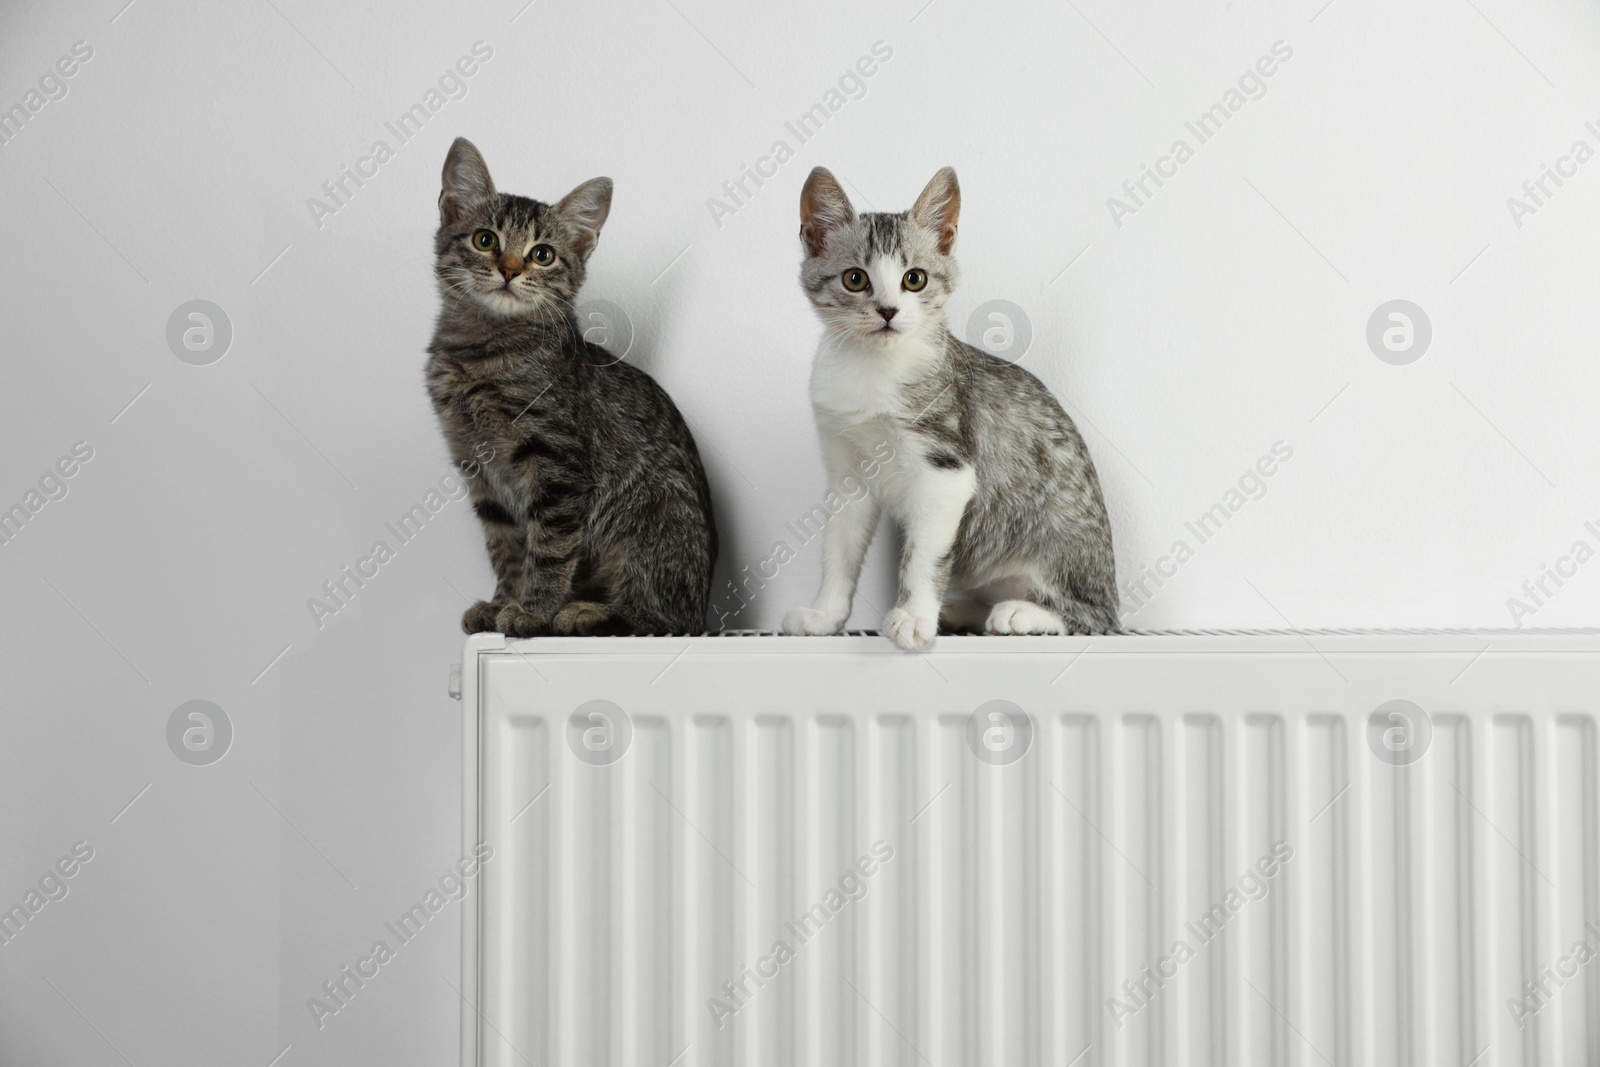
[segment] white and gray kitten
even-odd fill
[[[944,307],[957,279],[952,251],[959,211],[959,188],[952,168],[937,173],[908,212],[856,214],[832,173],[818,166],[801,191],[802,286],[826,328],[816,353],[810,389],[829,485],[846,504],[825,529],[822,585],[812,606],[790,612],[783,624],[789,634],[833,634],[845,627],[862,564],[883,507],[904,530],[898,603],[882,622],[886,635],[903,649],[929,648],[942,620],[947,630],[981,630],[993,634],[1107,633],[1119,628],[1110,526],[1094,466],[1076,426],[1034,375],[953,338],[944,321]],[[865,494],[847,492],[870,465],[878,468]],[[895,461],[871,465],[885,442],[894,449]]]

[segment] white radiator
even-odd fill
[[[465,714],[464,851],[489,846],[464,903],[462,1064],[472,1067],[710,1067],[975,1067],[1580,1064],[1600,1062],[1600,937],[1600,770],[1595,766],[1600,637],[1593,633],[1180,634],[1079,638],[941,638],[932,656],[904,655],[877,636],[468,640],[461,681]]]

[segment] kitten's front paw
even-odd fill
[[[1051,635],[1064,633],[1066,628],[1062,618],[1055,613],[1037,604],[1022,600],[1010,600],[997,603],[990,613],[985,626],[986,633],[993,635]]]
[[[604,604],[587,601],[572,601],[565,605],[551,620],[550,628],[552,633],[560,635],[592,635],[603,626],[612,621],[615,616],[611,608]]]
[[[783,622],[783,632],[788,635],[803,636],[834,635],[842,631],[848,617],[826,612],[819,609],[807,607],[795,609],[787,614]]]
[[[938,623],[937,615],[915,615],[905,609],[897,607],[889,612],[884,621],[884,634],[899,647],[908,651],[923,651],[932,646],[937,635]]]
[[[547,617],[527,611],[524,607],[518,604],[510,604],[501,608],[495,619],[495,630],[509,637],[530,637],[547,635],[549,631],[549,621]]]
[[[498,613],[506,607],[506,604],[488,601],[477,601],[462,615],[462,629],[468,634],[496,631]]]

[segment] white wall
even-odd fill
[[[799,552],[735,622],[768,627],[813,591],[818,553],[784,530],[822,490],[804,385],[817,328],[797,287],[797,189],[813,164],[832,166],[862,208],[903,209],[940,164],[957,166],[964,190],[957,324],[986,299],[1013,300],[1032,323],[1026,364],[1065,398],[1089,440],[1110,502],[1124,581],[1186,539],[1195,553],[1131,620],[1137,627],[1508,625],[1507,600],[1580,539],[1600,548],[1594,440],[1600,163],[1589,163],[1519,226],[1505,201],[1579,140],[1600,149],[1600,12],[1575,0],[1254,3],[812,3],[776,8],[717,0],[351,5],[100,0],[0,12],[0,105],[10,106],[79,40],[94,54],[0,152],[6,388],[0,398],[0,505],[18,501],[56,459],[84,440],[95,455],[0,553],[7,700],[0,769],[0,904],[10,905],[79,839],[97,855],[0,955],[0,1061],[195,1064],[309,1064],[454,1062],[456,912],[446,914],[319,1031],[304,1003],[457,859],[458,706],[444,697],[463,599],[491,588],[475,518],[453,503],[320,630],[306,603],[448,469],[420,377],[435,303],[429,269],[437,173],[451,137],[473,137],[503,188],[548,199],[599,173],[618,187],[587,295],[623,306],[638,333],[631,358],[660,378],[694,425],[716,490],[726,578],[786,540]],[[1138,212],[1115,223],[1106,200],[1158,158],[1278,40],[1294,55]],[[175,707],[197,697],[222,705],[236,732],[226,760],[194,768],[169,753],[164,730]],[[168,350],[167,318],[195,297],[223,307],[235,334],[224,359],[193,367]],[[1374,308],[1401,297],[1426,309],[1434,339],[1415,364],[1382,363],[1364,338]],[[480,39],[494,54],[407,145],[384,130]],[[785,128],[880,40],[893,57],[803,146]],[[1280,440],[1294,456],[1203,546],[1185,529]],[[339,212],[314,225],[306,201],[382,137],[396,152]],[[1524,622],[1594,626],[1600,564],[1591,564]],[[732,216],[716,219],[707,202],[781,138],[795,155]],[[887,538],[863,590],[881,608],[892,595]]]

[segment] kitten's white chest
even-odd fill
[[[905,408],[906,381],[897,364],[886,352],[843,348],[825,339],[816,354],[811,381],[811,398],[827,465],[835,479],[862,465],[870,456],[892,454],[904,458],[907,442],[899,419]],[[872,488],[881,497],[882,483]]]
[[[868,488],[901,523],[927,510],[960,512],[973,490],[972,472],[941,470],[929,466],[922,457],[924,445],[911,430],[907,420],[916,414],[908,394],[924,377],[937,356],[937,349],[910,339],[891,349],[849,350],[825,342],[818,351],[811,382],[812,401],[830,475],[836,482],[856,470],[873,469]]]
[[[862,420],[877,416],[891,416],[904,411],[904,398],[908,386],[926,373],[937,357],[937,349],[920,339],[908,338],[893,347],[843,345],[825,336],[815,355],[810,385],[811,399],[820,417],[824,413],[842,418]]]
[[[859,361],[819,356],[811,379],[811,399],[817,412],[853,419],[863,419],[889,415],[899,410],[904,384],[878,367]]]

